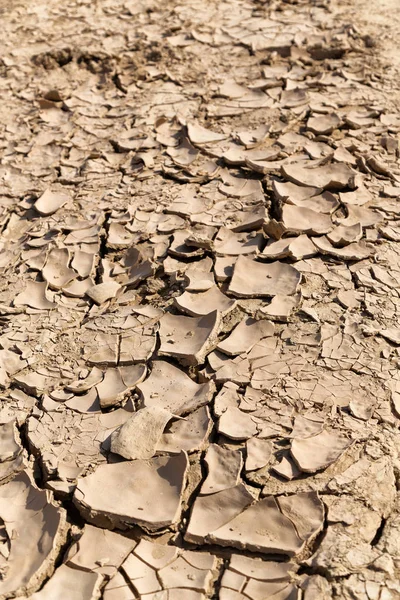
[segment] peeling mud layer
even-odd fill
[[[1,111],[0,216],[0,599],[67,600],[395,600],[400,598],[400,498],[398,494],[400,433],[400,182],[397,78],[380,66],[379,45],[355,21],[347,19],[343,2],[228,0],[73,0],[69,2],[1,2],[0,81]]]

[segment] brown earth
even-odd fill
[[[395,600],[400,598],[400,433],[400,204],[399,131],[400,13],[394,0],[345,1],[169,0],[94,0],[0,2],[2,34],[0,41],[0,394],[0,598],[47,600]]]

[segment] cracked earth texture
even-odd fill
[[[0,81],[1,112],[0,216],[0,599],[67,600],[391,600],[400,599],[400,433],[400,196],[398,82],[396,63],[386,69],[382,44],[364,23],[344,2],[258,0],[70,0],[1,2]]]

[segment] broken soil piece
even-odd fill
[[[186,541],[196,543],[204,543],[210,532],[216,530],[233,519],[252,503],[254,499],[243,484],[241,483],[236,486],[208,495],[199,495],[193,504],[189,523],[184,537]]]
[[[116,297],[121,287],[118,283],[111,281],[107,281],[107,282],[99,284],[93,286],[87,290],[86,295],[94,301],[98,306],[109,300]]]
[[[250,438],[252,439],[247,440],[246,445],[247,455],[246,459],[245,466],[246,471],[252,471],[260,469],[266,466],[269,462],[271,458],[272,454],[272,444],[269,440],[254,438]]]
[[[229,136],[226,134],[222,134],[214,132],[199,125],[195,123],[188,123],[187,128],[188,132],[188,136],[193,145],[198,145],[211,144],[225,139]]]
[[[290,583],[291,575],[295,573],[297,569],[296,565],[292,563],[281,563],[268,561],[263,561],[236,554],[232,554],[230,561],[229,566],[224,572],[221,582],[221,586],[219,594],[220,600],[243,600],[249,598],[255,599],[268,598],[279,600],[295,600],[298,595],[295,585]],[[240,592],[242,589],[245,595]]]
[[[130,525],[137,524],[150,531],[154,531],[175,524],[179,518],[181,509],[181,496],[185,487],[188,464],[187,454],[183,452],[171,457],[166,456],[144,460],[137,460],[99,466],[94,473],[78,480],[77,487],[74,494],[74,502],[85,517],[96,523],[105,523],[112,528],[125,528]]]
[[[260,249],[263,241],[263,237],[261,233],[254,235],[252,232],[248,233],[242,232],[236,233],[227,228],[221,228],[214,240],[214,248],[216,253],[220,255],[239,256],[237,255],[256,254]]]
[[[17,295],[14,299],[14,306],[29,306],[36,309],[43,310],[51,309],[57,306],[54,302],[49,301],[46,296],[46,292],[48,288],[47,282],[42,282],[28,281],[24,291]]]
[[[68,407],[74,411],[81,413],[101,413],[101,408],[100,403],[98,397],[97,390],[93,387],[87,392],[79,395],[73,396],[69,399],[64,402],[64,406]]]
[[[298,534],[292,521],[281,512],[274,497],[269,497],[263,499],[247,508],[224,525],[210,532],[206,540],[224,546],[230,546],[268,554],[282,554],[290,556],[296,555],[302,550],[304,543]]]
[[[312,240],[317,249],[323,254],[330,255],[343,260],[363,260],[371,256],[374,252],[374,250],[366,245],[362,242],[349,243],[349,244],[341,248],[337,248],[331,244],[326,237],[319,237],[317,238],[312,238]]]
[[[218,423],[218,432],[223,435],[231,439],[238,440],[245,440],[250,438],[257,434],[258,430],[256,424],[250,415],[243,412],[238,408],[230,407],[220,416]]]
[[[234,487],[239,484],[241,470],[243,466],[243,458],[241,452],[237,450],[231,450],[215,444],[210,444],[204,459],[208,469],[208,474],[201,488],[201,495],[213,494],[222,490]]]
[[[207,404],[211,401],[214,391],[214,387],[212,382],[197,384],[182,371],[169,363],[159,360],[153,362],[151,374],[145,381],[137,386],[143,396],[144,404],[146,407],[157,406],[169,411],[174,414],[179,415],[186,414],[195,410]]]
[[[240,322],[230,335],[217,345],[218,350],[228,355],[233,356],[240,354],[249,352],[254,345],[258,343],[262,339],[274,335],[274,326],[271,322],[264,320],[260,320],[258,321],[249,317]]]
[[[111,435],[111,451],[122,456],[128,460],[153,458],[157,445],[167,424],[173,417],[171,413],[165,409],[154,406],[152,407],[145,407],[133,414],[131,418],[127,421]]]
[[[294,309],[300,305],[301,299],[301,294],[299,293],[292,296],[287,296],[279,294],[273,297],[269,305],[262,307],[259,311],[262,315],[277,321],[287,321],[290,315]]]
[[[79,250],[75,250],[73,260],[72,258],[71,267],[83,278],[88,278],[92,273],[95,258],[95,254],[93,254],[83,251]]]
[[[274,194],[277,199],[285,201],[291,204],[303,206],[303,202],[313,197],[317,196],[323,192],[323,188],[312,186],[301,186],[291,182],[280,181],[276,178],[272,180],[272,187]]]
[[[324,506],[317,492],[312,491],[310,492],[302,492],[292,495],[278,497],[277,501],[282,513],[288,517],[293,522],[300,537],[305,541],[309,541],[322,530],[324,522]]]
[[[101,408],[106,408],[113,406],[120,402],[127,391],[143,381],[147,372],[146,366],[141,364],[126,367],[112,368],[105,371],[103,380],[96,386]]]
[[[327,115],[313,116],[308,119],[307,124],[307,129],[311,131],[317,135],[329,135],[335,129],[339,128],[341,124],[341,121],[339,117],[336,113],[332,113]]]
[[[54,248],[49,253],[45,265],[42,270],[42,276],[48,283],[51,288],[58,290],[66,286],[77,277],[77,273],[73,269],[69,269],[70,255],[68,248]]]
[[[389,328],[378,331],[380,335],[389,341],[397,345],[400,345],[400,329],[399,329],[392,327],[393,328]]]
[[[210,434],[213,422],[210,416],[208,406],[204,406],[192,412],[183,418],[172,421],[166,427],[157,444],[156,452],[167,452],[173,454],[179,453],[183,450],[189,453],[194,451],[203,450],[207,443],[209,434]]]
[[[312,234],[319,235],[327,233],[332,229],[333,225],[330,216],[326,214],[319,213],[307,208],[286,204],[282,207],[282,221],[288,233],[307,234]]]
[[[351,226],[347,226],[343,225],[335,227],[331,232],[326,235],[327,239],[334,245],[338,247],[342,247],[346,246],[351,243],[357,242],[361,239],[363,232],[360,222]]]
[[[40,585],[53,571],[55,562],[58,558],[61,547],[65,543],[68,530],[64,509],[52,504],[52,496],[50,492],[40,490],[33,484],[28,473],[24,471],[16,476],[12,481],[0,486],[0,515],[9,539],[10,551],[5,564],[6,568],[3,579],[0,583],[0,596],[5,597],[24,594],[28,595]]]
[[[283,456],[281,460],[277,465],[272,465],[271,469],[284,479],[290,481],[297,478],[301,475],[301,472],[296,465],[292,459],[288,456]]]
[[[100,383],[103,379],[104,373],[98,367],[93,367],[93,368],[85,379],[79,379],[68,384],[66,384],[65,388],[70,391],[74,393],[83,393],[89,390],[94,386]]]
[[[235,264],[233,275],[229,287],[229,291],[236,296],[243,297],[265,297],[279,295],[292,295],[296,293],[302,277],[300,273],[293,267],[278,261],[267,264],[263,263],[241,256],[239,256]]]
[[[160,327],[159,334],[161,341],[161,345],[159,351],[159,356],[171,356],[175,357],[184,365],[195,365],[203,363],[207,354],[215,342],[219,330],[221,318],[217,310],[211,313],[202,317],[189,317],[167,313],[160,319]]]
[[[122,573],[118,571],[107,583],[104,588],[103,593],[103,600],[136,600],[137,597],[135,592],[132,589],[130,583],[129,585]]]
[[[295,237],[282,238],[276,241],[270,240],[259,257],[270,259],[292,258],[297,261],[305,258],[309,258],[316,255],[317,251],[314,245],[307,235],[299,235]]]
[[[137,544],[134,540],[117,533],[104,529],[102,529],[86,524],[81,537],[70,547],[64,559],[65,564],[75,569],[97,572],[109,576],[114,575],[129,553],[134,549]]]
[[[354,178],[356,174],[349,166],[343,163],[335,163],[313,168],[304,167],[299,164],[289,163],[281,166],[282,174],[290,181],[298,185],[305,186],[313,186],[330,190],[340,190],[347,187],[354,188]]]
[[[224,295],[216,285],[211,287],[211,288],[204,292],[199,293],[185,292],[180,296],[175,299],[175,303],[178,308],[192,316],[198,317],[207,315],[215,311],[219,311],[223,316],[235,308],[236,302]]]
[[[87,278],[83,280],[75,280],[70,283],[62,288],[62,292],[68,297],[77,298],[84,298],[87,292],[95,284],[91,278]]]
[[[62,192],[55,191],[53,192],[48,188],[36,201],[34,205],[35,209],[42,215],[46,216],[50,215],[54,213],[65,204],[70,200],[70,196]]]
[[[300,552],[304,544],[317,535],[323,526],[324,509],[322,503],[315,492],[311,492],[284,497],[275,498],[271,496],[263,499],[249,507],[228,523],[212,533],[209,537],[210,541],[223,545],[232,545],[236,547],[267,553],[285,554],[291,556]]]
[[[7,423],[0,424],[0,463],[15,460],[22,451],[22,447],[20,441],[20,437],[15,420],[12,420]]]
[[[296,464],[302,472],[312,473],[326,468],[338,460],[343,453],[352,443],[348,438],[333,431],[325,430],[315,436],[304,438],[297,438],[292,441],[291,450],[291,454]]]
[[[242,145],[249,149],[254,147],[261,143],[267,136],[270,129],[270,125],[262,125],[257,128],[258,129],[246,131],[248,130],[238,132],[234,135]]]
[[[63,564],[57,568],[55,572],[52,576],[45,584],[41,590],[29,597],[33,600],[53,600],[56,598],[68,598],[68,600],[97,600],[99,597],[101,585],[103,581],[103,576],[99,573],[72,568]]]
[[[180,549],[175,547],[162,545],[162,540],[158,543],[142,539],[133,552],[122,565],[122,569],[130,584],[141,598],[152,597],[161,597],[179,600],[203,600],[209,591],[213,576],[213,570],[216,565],[216,557],[206,553]]]

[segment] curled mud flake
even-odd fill
[[[299,164],[291,164],[283,165],[281,169],[284,176],[290,181],[298,185],[305,186],[315,186],[327,190],[341,190],[348,187],[354,188],[354,179],[356,172],[347,165],[343,163],[335,163],[313,168],[304,167]]]
[[[84,278],[88,278],[93,274],[93,270],[95,258],[95,254],[89,253],[82,250],[75,250],[73,258],[71,262],[71,267],[77,272],[80,277]]]
[[[37,211],[40,215],[46,216],[51,215],[54,213],[71,200],[70,195],[64,192],[54,191],[47,189],[39,198],[35,203],[34,206]]]
[[[390,328],[384,329],[379,332],[381,336],[388,340],[389,341],[397,345],[400,345],[400,329],[394,328],[396,327],[392,327]]]
[[[199,125],[195,123],[188,123],[187,128],[190,141],[195,145],[212,144],[219,141],[224,140],[228,137],[226,134],[222,134],[214,132]]]
[[[300,292],[291,296],[289,296],[278,294],[272,298],[271,302],[266,306],[261,308],[259,311],[262,315],[273,320],[286,322],[295,308],[299,306],[301,302],[301,297]]]
[[[195,543],[200,544],[204,543],[211,531],[217,529],[230,521],[252,503],[253,497],[247,490],[243,484],[239,483],[237,486],[219,491],[214,494],[199,496],[194,503],[192,508],[190,520],[185,535],[185,540]]]
[[[88,290],[93,287],[94,283],[91,278],[87,278],[82,280],[75,280],[63,287],[62,286],[62,291],[65,296],[73,298],[84,298]]]
[[[87,378],[76,380],[66,385],[66,389],[74,393],[83,393],[89,390],[94,386],[98,384],[102,381],[104,374],[99,368],[95,367],[88,373]]]
[[[327,238],[333,245],[338,247],[342,247],[346,246],[351,243],[358,242],[361,238],[363,233],[362,228],[360,223],[356,223],[356,224],[348,226],[343,225],[335,227],[331,232],[327,234]]]
[[[46,282],[42,282],[28,281],[24,290],[14,298],[14,306],[29,306],[29,307],[41,310],[46,310],[55,308],[57,305],[49,300],[46,296],[48,285]]]
[[[374,250],[363,242],[358,242],[350,243],[343,247],[336,247],[332,245],[326,237],[314,237],[312,240],[315,246],[320,253],[324,255],[329,255],[343,260],[356,261],[369,258],[374,252]]]
[[[63,404],[74,411],[81,413],[101,413],[101,408],[98,396],[97,391],[93,386],[88,392],[79,395],[73,396]]]
[[[287,233],[296,234],[309,234],[320,235],[325,234],[332,230],[333,224],[329,215],[317,212],[311,209],[287,204],[284,204],[282,211],[282,221]]]
[[[70,256],[69,250],[66,248],[61,248],[57,249],[54,249],[49,252],[45,265],[42,270],[42,277],[49,283],[50,288],[58,290],[70,284],[79,275],[73,269],[69,268]]]
[[[284,479],[290,481],[297,478],[301,475],[301,472],[294,462],[290,456],[283,456],[279,463],[271,467],[274,472]]]
[[[287,202],[294,205],[302,206],[304,202],[311,198],[319,195],[323,192],[323,188],[312,186],[303,186],[290,182],[285,182],[275,178],[272,182],[272,187],[275,197],[279,200]]]
[[[307,122],[307,129],[311,131],[317,135],[327,135],[331,134],[333,130],[339,128],[341,124],[341,119],[336,113],[332,113],[327,115],[315,116],[310,117]]]
[[[260,500],[246,509],[226,524],[211,532],[207,538],[212,542],[224,546],[230,546],[268,554],[273,553],[292,556],[300,552],[304,546],[304,542],[299,536],[294,525],[291,520],[281,513],[274,498],[270,497]]]

